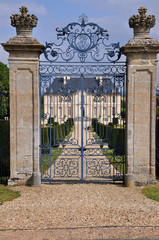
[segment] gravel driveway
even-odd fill
[[[16,239],[40,239],[90,239],[129,238],[146,237],[151,239],[155,238],[159,239],[159,202],[148,199],[143,195],[141,193],[141,188],[136,188],[132,189],[123,187],[122,185],[104,184],[60,184],[48,185],[42,184],[42,188],[36,188],[23,186],[15,187],[13,188],[21,192],[21,197],[18,198],[11,202],[5,202],[0,208],[0,240],[9,239],[9,240]]]

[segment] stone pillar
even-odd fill
[[[139,10],[139,15],[133,15],[129,20],[129,26],[134,29],[134,38],[129,41],[126,45],[122,47],[122,53],[126,55],[127,59],[127,115],[126,134],[127,138],[126,143],[126,186],[143,185],[151,183],[156,183],[155,170],[155,125],[156,117],[155,119],[156,111],[156,84],[157,62],[157,54],[159,51],[159,44],[156,39],[150,38],[149,34],[150,30],[155,24],[155,16],[146,14],[147,9],[142,6]]]
[[[11,171],[10,178],[8,182],[9,185],[24,184],[36,186],[40,186],[41,181],[40,172],[39,155],[40,133],[40,111],[39,88],[39,57],[45,47],[32,37],[32,28],[37,26],[37,16],[27,14],[28,10],[23,5],[20,9],[21,14],[13,14],[11,17],[11,25],[16,27],[17,36],[10,38],[8,42],[1,44],[9,54],[9,66],[10,88],[10,167]]]

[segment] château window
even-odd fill
[[[51,107],[51,115],[54,116],[54,109],[55,108]]]
[[[68,107],[68,116],[71,116],[71,107]]]
[[[106,114],[107,116],[107,110],[105,106],[103,109],[103,112],[104,118]]]
[[[53,96],[50,96],[50,100],[51,98],[50,102],[53,103],[54,101],[53,100]]]
[[[93,101],[96,102],[98,101],[98,98],[96,97],[94,97]]]
[[[93,110],[93,114],[96,118],[97,116],[97,107],[94,107]]]
[[[106,97],[103,97],[103,102],[106,102]]]
[[[61,104],[62,100],[62,97],[59,97],[59,101]]]
[[[59,115],[61,119],[62,116],[62,107],[59,107]]]

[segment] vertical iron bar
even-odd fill
[[[83,184],[83,86],[84,82],[83,84],[84,78],[82,73],[81,75],[81,181]]]
[[[51,121],[52,123],[51,118],[51,77],[49,78],[49,82],[50,96],[50,114],[49,118],[50,120],[50,140],[49,138],[50,142],[50,147],[49,151],[50,163],[50,185],[51,183]]]
[[[41,104],[42,106],[41,101],[41,85],[42,77],[40,73],[40,89],[39,93],[40,97],[40,147],[39,145],[40,149],[40,165],[41,177],[41,181],[42,179],[42,137],[41,122],[42,117],[41,110]],[[43,109],[44,107],[44,100],[43,102]],[[43,128],[44,126],[44,119],[43,121]],[[44,112],[43,113],[44,115]],[[43,135],[44,137],[44,134]]]

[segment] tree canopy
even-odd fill
[[[0,118],[4,118],[5,116],[9,116],[9,70],[7,66],[8,65],[6,65],[1,62],[0,63]]]

